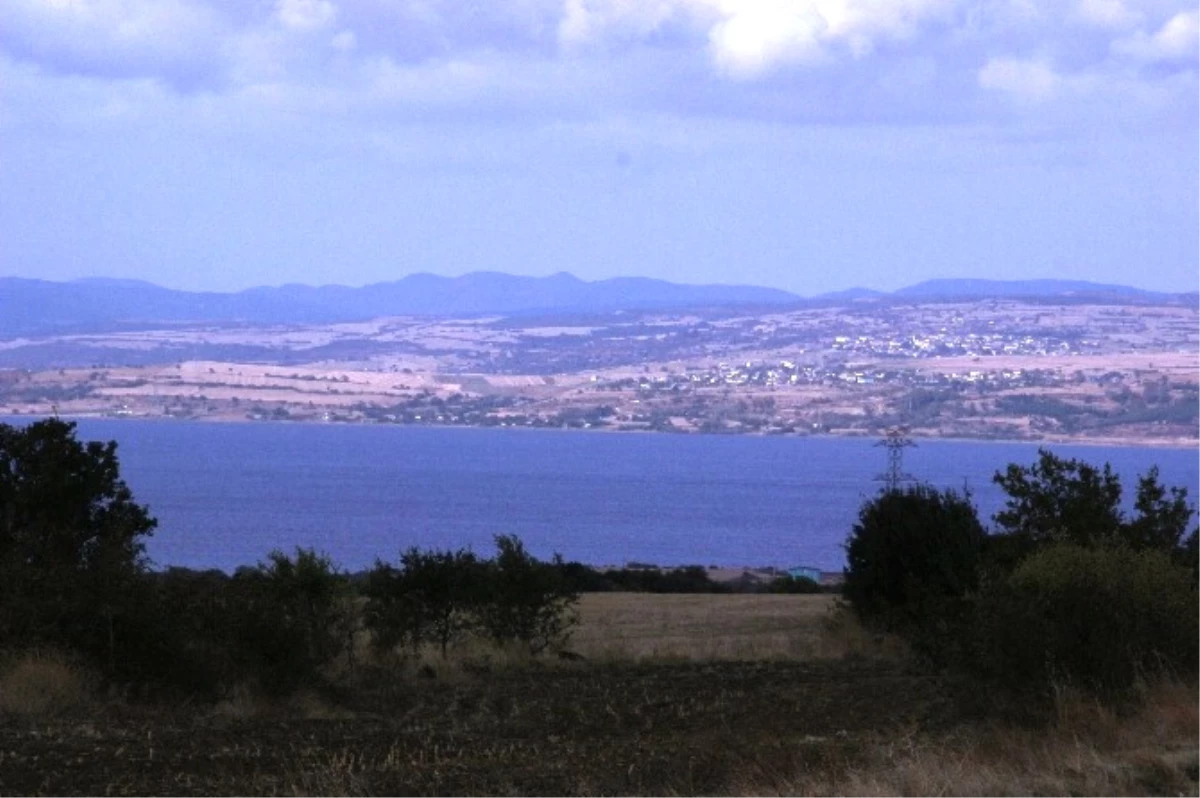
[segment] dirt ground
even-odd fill
[[[431,652],[423,676],[418,662],[360,667],[328,688],[270,701],[250,686],[240,686],[215,705],[156,698],[88,696],[58,712],[0,714],[0,794],[598,794],[729,793],[749,768],[791,773],[810,767],[841,769],[868,740],[904,728],[939,728],[950,722],[954,711],[931,679],[898,659],[857,655],[852,628],[831,623],[831,596],[592,594],[579,607],[581,624],[570,646],[583,660],[520,658],[466,642],[445,661]],[[823,639],[830,658],[814,656]]]
[[[873,663],[658,663],[535,668],[488,674],[466,680],[382,683],[341,696],[312,696],[289,708],[239,719],[205,707],[152,708],[98,707],[89,713],[33,722],[0,724],[0,793],[9,794],[533,794],[704,794],[730,792],[736,777],[752,766],[795,772],[811,766],[836,769],[852,761],[867,739],[904,728],[945,726],[952,712],[930,680],[903,666]]]

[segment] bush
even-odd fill
[[[267,692],[287,693],[303,684],[318,681],[322,668],[349,651],[355,627],[355,621],[348,578],[327,557],[312,551],[298,548],[294,559],[277,550],[256,567],[239,569],[228,585],[232,646],[235,666],[240,672],[256,677]]]
[[[847,562],[842,592],[863,622],[899,630],[919,626],[937,617],[948,603],[958,600],[977,587],[980,552],[985,535],[969,496],[921,485],[901,490],[886,490],[864,504],[846,546]]]
[[[1072,544],[1056,544],[1031,555],[1011,575],[988,586],[976,600],[974,612],[963,631],[973,638],[969,663],[974,670],[1016,687],[1045,687],[1057,680],[1065,680],[1097,691],[1127,690],[1142,678],[1163,671],[1194,677],[1197,671],[1197,641],[1200,625],[1196,586],[1190,569],[1173,563],[1168,553],[1153,550],[1137,551],[1130,548],[1090,548]]]
[[[152,574],[149,579],[154,589],[152,603],[147,606],[147,627],[155,636],[142,650],[141,658],[147,676],[192,693],[215,694],[222,685],[230,685],[247,675],[240,670],[246,657],[239,653],[240,640],[239,629],[247,625],[245,596],[239,596],[231,577],[218,570],[198,571],[182,568],[171,568],[164,572]],[[243,584],[236,586],[247,592]]]

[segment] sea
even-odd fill
[[[158,420],[79,419],[80,439],[117,441],[122,474],[137,501],[147,505],[160,524],[146,546],[154,566],[232,569],[259,562],[273,549],[316,548],[350,571],[368,568],[378,559],[394,562],[406,547],[471,550],[490,555],[495,534],[515,534],[536,557],[561,556],[594,565],[810,566],[833,572],[844,567],[844,544],[863,503],[882,489],[888,451],[865,438],[686,435],[476,428],[276,423],[211,423]],[[903,453],[903,470],[917,481],[970,491],[986,526],[1005,499],[992,477],[1010,463],[1033,464],[1038,444],[920,439]],[[1165,484],[1186,487],[1193,503],[1200,492],[1200,459],[1197,448],[1151,448],[1053,444],[1056,455],[1114,466],[1131,505],[1137,476],[1156,465]],[[5,419],[9,423],[29,423],[27,417]]]

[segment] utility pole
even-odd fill
[[[888,492],[898,490],[902,482],[916,481],[913,476],[903,471],[903,449],[910,447],[915,447],[916,443],[907,436],[907,428],[901,427],[895,427],[887,430],[885,437],[879,440],[875,445],[887,448],[888,471],[877,476],[875,480],[886,482]]]

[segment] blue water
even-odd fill
[[[376,557],[393,560],[406,546],[469,548],[488,554],[494,534],[517,533],[540,558],[559,552],[569,559],[600,565],[637,560],[662,564],[781,565],[810,564],[832,571],[844,565],[842,545],[864,498],[880,489],[874,478],[886,467],[885,452],[866,439],[692,436],[525,430],[281,424],[213,424],[163,421],[81,420],[80,438],[118,440],[122,472],[137,500],[148,505],[161,524],[147,546],[155,564],[230,569],[259,561],[272,548],[317,547],[348,569],[368,567]],[[1033,463],[1038,448],[1034,444],[923,441],[905,453],[905,471],[941,487],[970,486],[985,521],[1003,504],[991,476],[1010,462]],[[1096,463],[1111,462],[1131,494],[1136,476],[1157,463],[1167,484],[1185,486],[1193,500],[1200,491],[1200,460],[1196,449],[1161,449],[1055,445],[1055,453]]]

